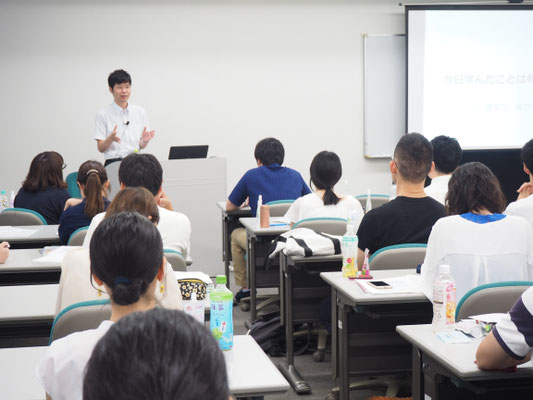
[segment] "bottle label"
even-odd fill
[[[230,350],[233,346],[233,322],[232,318],[233,302],[232,298],[228,300],[217,300],[216,297],[212,293],[211,301],[210,329],[213,335],[218,342],[221,349],[224,350]]]
[[[451,327],[455,324],[456,292],[456,287],[454,283],[437,284],[434,285],[433,294],[433,320],[432,324],[435,329],[445,329]]]

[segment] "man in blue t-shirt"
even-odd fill
[[[300,173],[292,169],[281,166],[284,159],[284,148],[280,141],[274,138],[266,138],[257,143],[254,154],[257,163],[257,167],[246,172],[237,184],[229,196],[226,206],[227,211],[237,210],[248,198],[248,203],[251,209],[252,215],[256,215],[258,196],[262,196],[263,204],[277,200],[293,200],[306,194],[310,193],[310,189],[304,181]],[[237,301],[250,295],[247,285],[247,280],[245,256],[247,245],[246,232],[244,228],[236,228],[231,235],[231,246],[235,279],[236,284],[242,288],[235,296]]]

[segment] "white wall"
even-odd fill
[[[245,170],[254,166],[253,149],[258,140],[267,136],[278,137],[286,147],[286,164],[301,171],[307,181],[310,161],[319,150],[337,151],[343,162],[344,176],[340,189],[355,194],[371,191],[388,193],[390,181],[386,162],[363,158],[362,33],[404,33],[403,9],[396,0],[277,0],[160,1],[26,0],[8,0],[0,4],[0,118],[2,140],[0,149],[1,189],[18,190],[32,158],[40,151],[56,149],[66,158],[68,172],[76,170],[81,162],[91,158],[102,160],[92,137],[95,111],[113,100],[107,90],[106,75],[115,68],[126,68],[133,76],[132,102],[145,107],[157,135],[148,149],[160,159],[166,158],[170,144],[210,144],[210,154],[227,158],[229,192]]]

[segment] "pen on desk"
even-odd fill
[[[277,224],[271,224],[268,226],[273,227],[282,226],[289,225],[286,223],[279,223]]]

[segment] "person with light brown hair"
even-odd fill
[[[92,219],[95,215],[106,210],[109,203],[106,197],[109,182],[105,168],[99,161],[89,161],[82,163],[78,171],[77,183],[80,189],[82,199],[68,199],[66,207],[60,218],[58,231],[60,238],[62,244],[66,244],[73,232],[82,227],[89,226]]]
[[[65,206],[65,202],[71,197],[66,189],[68,187],[63,178],[63,170],[66,166],[62,156],[58,153],[54,151],[47,151],[39,154],[32,160],[28,174],[14,200],[14,206],[18,208],[24,208],[32,210],[42,215],[48,224],[57,224]]]

